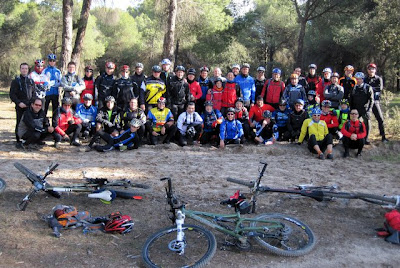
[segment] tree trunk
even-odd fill
[[[175,27],[177,12],[177,0],[170,0],[168,11],[167,31],[164,37],[163,52],[163,58],[167,58],[172,59],[174,56],[174,43]]]
[[[298,39],[298,48],[296,60],[296,66],[294,66],[295,68],[298,67],[303,67],[303,48],[304,44],[305,32],[306,28],[307,20],[304,19],[300,21],[300,31]]]
[[[84,46],[84,43],[83,45],[87,25],[89,16],[90,8],[92,1],[93,0],[83,0],[81,14],[80,13],[80,18],[78,23],[78,27],[77,34],[71,60],[75,62],[76,64],[76,69],[77,73],[79,71],[80,59],[81,54]]]
[[[178,38],[176,45],[175,53],[175,57],[174,62],[176,66],[178,63],[179,48],[179,40]]]
[[[61,72],[65,72],[67,70],[67,66],[71,59],[72,48],[73,30],[73,0],[63,0],[63,25],[62,42],[61,61],[60,65],[61,69]]]

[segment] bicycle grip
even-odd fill
[[[56,169],[59,165],[57,162],[53,167],[50,168],[49,173],[50,173]]]

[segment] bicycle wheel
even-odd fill
[[[39,181],[38,178],[39,176],[29,169],[20,163],[19,162],[16,162],[15,164],[14,162],[14,166],[22,173],[33,183],[37,181]]]
[[[126,181],[120,180],[116,180],[118,181],[114,181],[110,182],[103,187],[103,189],[110,190],[112,190],[116,192],[117,197],[132,199],[134,196],[141,195],[148,193],[152,191],[152,188],[148,185],[129,182],[131,183],[126,183]]]
[[[272,253],[283,256],[299,256],[307,254],[312,250],[316,243],[314,234],[308,226],[297,219],[280,214],[262,214],[255,218],[256,219],[261,221],[250,222],[252,227],[264,227],[264,231],[263,231],[254,237],[258,243]],[[283,227],[274,228],[268,227],[268,222],[275,223],[281,223]],[[267,222],[261,222],[266,220]]]
[[[6,186],[6,182],[2,179],[0,177],[0,193],[1,193],[5,190]]]
[[[246,181],[238,179],[232,178],[227,178],[227,181],[242,185],[246,186],[251,188],[254,187],[255,182],[253,181]]]
[[[211,259],[214,255],[216,250],[216,240],[214,235],[206,229],[202,227],[194,225],[184,224],[183,229],[185,236],[185,246],[183,255],[178,253],[181,252],[174,248],[177,236],[177,230],[176,226],[168,227],[157,232],[147,239],[142,250],[142,257],[145,263],[149,267],[204,267]]]

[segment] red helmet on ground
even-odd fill
[[[132,230],[134,223],[131,218],[131,217],[127,215],[123,215],[119,212],[117,212],[110,215],[110,219],[105,225],[105,232],[116,232],[122,234],[128,233]]]

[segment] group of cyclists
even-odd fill
[[[269,145],[279,141],[302,142],[308,138],[308,148],[322,159],[333,159],[333,139],[341,140],[345,149],[344,157],[349,156],[349,148],[357,149],[356,156],[360,156],[364,145],[369,144],[370,122],[372,112],[378,121],[382,141],[387,142],[382,113],[379,102],[383,87],[383,79],[376,74],[377,67],[373,62],[367,65],[367,74],[360,72],[354,73],[354,66],[345,66],[343,77],[329,68],[323,68],[323,77],[317,76],[317,65],[309,64],[307,77],[302,76],[301,68],[295,68],[285,84],[282,80],[282,71],[278,68],[273,69],[271,78],[266,79],[264,66],[258,67],[256,77],[250,76],[250,64],[234,64],[224,77],[220,68],[215,67],[211,76],[209,67],[204,66],[200,68],[199,76],[194,68],[187,69],[181,65],[176,66],[174,72],[170,69],[173,63],[168,59],[163,59],[160,65],[154,65],[149,76],[143,74],[144,64],[136,63],[133,71],[127,64],[119,67],[119,76],[115,77],[116,65],[109,60],[105,65],[105,72],[94,78],[92,66],[86,66],[83,79],[76,72],[76,63],[70,62],[64,76],[56,66],[56,55],[49,54],[47,68],[43,59],[36,60],[34,69],[30,74],[27,62],[20,65],[21,74],[11,82],[10,97],[15,104],[17,122],[15,130],[18,148],[33,148],[45,144],[43,140],[50,134],[54,136],[54,146],[59,149],[61,141],[69,141],[72,146],[81,146],[81,140],[89,140],[89,147],[101,151],[135,149],[145,143],[151,144],[177,142],[180,146],[210,144],[223,148],[228,144],[252,143]],[[46,117],[51,102],[52,106],[52,124]]]

